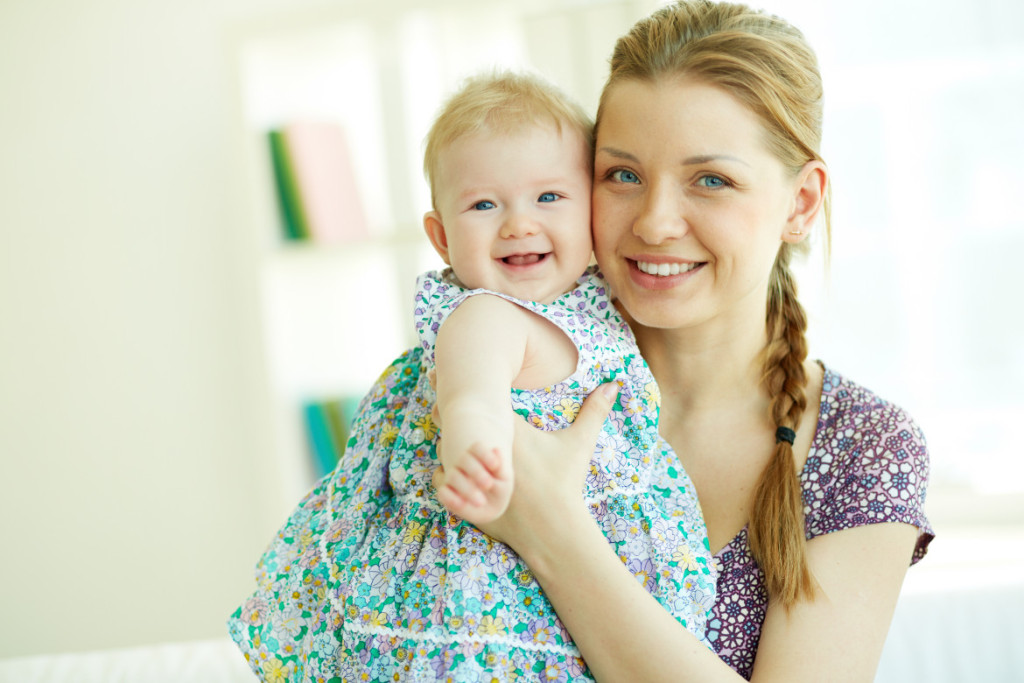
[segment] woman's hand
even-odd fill
[[[477,525],[487,534],[508,544],[526,559],[532,543],[539,540],[536,535],[569,515],[590,514],[582,503],[582,492],[598,436],[618,391],[618,384],[611,382],[598,388],[584,402],[573,424],[565,429],[549,432],[539,430],[520,419],[516,419],[513,463],[515,482],[510,503],[504,514],[493,522]],[[435,488],[441,480],[442,472],[440,466],[434,475]]]

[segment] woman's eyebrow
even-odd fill
[[[596,151],[598,154],[603,153],[618,159],[622,159],[634,162],[640,161],[633,155],[623,150],[617,148],[604,146],[597,149]]]
[[[725,154],[703,154],[686,158],[680,164],[684,166],[698,165],[715,161],[730,161],[749,166],[750,164],[743,160],[737,157]],[[633,154],[617,148],[605,146],[598,148],[597,153],[601,153],[606,154],[614,158],[626,160],[636,163],[640,162]]]
[[[706,164],[715,161],[731,161],[744,166],[751,166],[738,157],[733,157],[729,155],[698,155],[683,160],[683,166],[697,166],[701,164]]]
[[[707,154],[689,157],[682,162],[682,164],[687,166],[692,165],[698,165],[715,161],[731,161],[743,164],[749,166],[747,162],[737,157],[723,154]]]

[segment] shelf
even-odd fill
[[[606,72],[607,57],[615,38],[653,7],[649,0],[501,0],[485,3],[468,0],[400,0],[384,4],[342,3],[320,11],[289,12],[238,27],[233,38],[241,100],[240,111],[250,174],[253,238],[264,326],[260,344],[264,350],[282,486],[288,500],[303,494],[313,478],[302,419],[302,403],[327,397],[364,394],[389,363],[416,342],[411,315],[415,281],[420,272],[444,266],[422,231],[422,216],[430,207],[429,190],[422,174],[422,141],[444,99],[467,76],[495,66],[540,71],[593,112]],[[367,238],[334,244],[284,240],[269,150],[268,132],[301,121],[329,122],[341,126],[366,220]]]

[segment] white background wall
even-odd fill
[[[255,280],[240,193],[236,97],[224,34],[231,21],[284,5],[283,1],[210,0],[169,3],[128,0],[3,0],[0,4],[0,503],[0,656],[199,638],[223,633],[223,619],[251,584],[252,562],[278,522],[265,418]]]
[[[225,618],[252,588],[252,565],[294,501],[283,497],[271,423],[274,397],[269,397],[259,269],[266,236],[253,229],[251,183],[238,63],[239,36],[246,26],[271,25],[281,16],[329,14],[342,3],[311,0],[189,0],[170,4],[148,0],[0,0],[0,550],[0,658],[223,636]]]
[[[87,0],[0,0],[0,657],[221,636],[225,616],[251,588],[251,566],[292,501],[281,500],[276,483],[261,332],[257,239],[251,234],[232,37],[237,25],[288,10],[317,9],[319,0]],[[1019,261],[1023,246],[1020,106],[1024,91],[1020,4],[1005,0],[975,3],[879,2],[858,3],[775,2],[770,7],[804,27],[822,56],[830,105],[825,134],[837,183],[837,240],[831,285],[805,288],[818,326],[815,354],[910,409],[930,435],[942,481],[967,483],[966,493],[1020,493],[1021,483],[1001,472],[1020,473],[1018,440],[1008,425],[1023,415],[1024,329],[1018,300],[1024,288]],[[1002,519],[1021,521],[1020,497],[992,497]],[[950,73],[959,73],[963,88],[949,86]]]

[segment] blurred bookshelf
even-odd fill
[[[608,58],[616,37],[658,4],[649,0],[498,0],[482,3],[469,0],[398,0],[386,3],[340,3],[332,7],[273,14],[237,27],[230,40],[239,93],[238,111],[250,204],[251,250],[261,285],[262,344],[283,497],[290,502],[303,494],[322,471],[324,460],[317,458],[309,407],[363,395],[390,362],[415,342],[410,313],[415,280],[419,272],[443,266],[422,233],[421,216],[432,207],[422,172],[422,141],[440,104],[466,76],[496,67],[534,70],[550,78],[593,112],[606,75]]]

